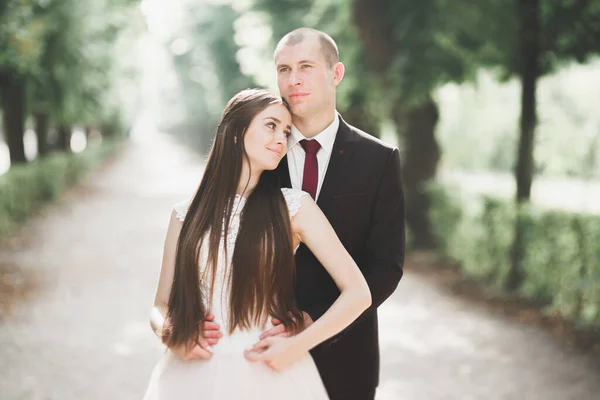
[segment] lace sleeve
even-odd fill
[[[282,192],[286,201],[287,206],[289,211],[290,217],[291,218],[295,216],[299,210],[301,206],[301,199],[305,196],[310,195],[306,192],[299,190],[292,189],[288,188],[281,188]]]
[[[187,213],[189,205],[190,204],[186,201],[187,202],[182,202],[178,203],[174,206],[174,210],[178,219],[183,222]]]

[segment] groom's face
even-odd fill
[[[326,109],[335,107],[335,86],[333,82],[333,69],[326,61],[320,44],[317,38],[308,37],[298,44],[282,47],[276,55],[277,80],[281,96],[287,100],[290,105],[292,114],[301,117],[309,117]]]

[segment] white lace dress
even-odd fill
[[[217,345],[213,346],[213,357],[209,360],[182,361],[167,350],[153,371],[144,400],[184,400],[188,399],[237,400],[324,400],[328,398],[317,369],[309,353],[282,372],[275,372],[263,363],[252,363],[244,358],[244,349],[258,341],[264,327],[255,327],[248,331],[236,331],[230,336],[227,332],[229,288],[224,285],[227,267],[224,262],[218,265],[213,298],[209,307],[224,334]],[[239,216],[246,200],[237,196],[234,203],[234,209],[227,239],[229,254],[233,254],[233,249],[239,228]],[[291,189],[282,189],[291,218],[297,213],[300,207],[300,199],[308,193]],[[187,203],[181,203],[175,206],[177,217],[183,221],[187,210]],[[205,265],[206,251],[201,251],[201,265]],[[224,254],[219,260],[225,260]]]

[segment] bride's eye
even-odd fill
[[[265,125],[271,129],[275,129],[276,128],[276,124],[272,122],[270,122]]]

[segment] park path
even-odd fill
[[[49,206],[20,230],[0,243],[0,287],[4,292],[0,298],[0,400],[141,399],[150,372],[163,350],[149,329],[148,317],[158,273],[164,237],[172,205],[192,195],[202,172],[201,160],[196,154],[176,144],[166,137],[149,130],[142,135],[135,135],[120,155],[67,194],[59,203]],[[398,290],[380,309],[382,372],[378,400],[499,399],[591,400],[600,398],[600,371],[592,357],[567,351],[545,331],[537,327],[517,323],[489,313],[486,309],[452,296],[425,275],[412,272],[410,261]],[[13,295],[7,295],[8,286],[13,288]]]

